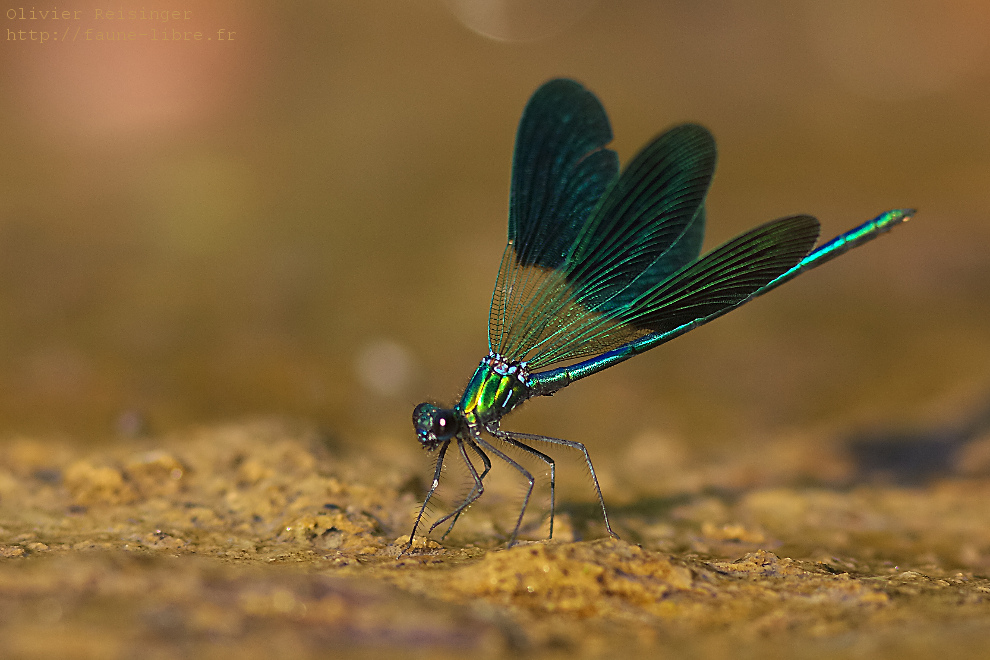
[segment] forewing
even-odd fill
[[[627,306],[629,302],[696,259],[700,253],[704,231],[703,203],[717,164],[714,138],[706,128],[693,124],[684,124],[673,128],[658,136],[639,152],[605,196],[592,221],[586,224],[567,260],[568,278],[584,306],[600,310]]]
[[[612,140],[612,131],[604,108],[593,94],[574,80],[556,79],[543,84],[532,96],[523,113],[517,133],[513,163],[508,238],[515,250],[517,263],[525,266],[558,267],[569,251],[590,213],[608,187],[618,175],[619,167],[616,153],[604,147]]]
[[[577,231],[566,255],[558,261],[521,260],[512,256],[526,251],[515,250],[511,241],[503,258],[492,310],[502,310],[498,334],[492,332],[497,323],[490,323],[491,349],[510,359],[530,361],[532,367],[549,364],[548,357],[578,351],[582,356],[605,351],[648,332],[609,321],[674,273],[698,257],[704,232],[704,198],[714,172],[716,157],[714,139],[702,126],[687,124],[672,129],[652,140],[628,165]]]
[[[605,110],[594,95],[576,81],[557,78],[546,83],[535,92],[524,110],[517,134],[512,173],[507,246],[493,296],[489,324],[489,344],[493,351],[504,345],[510,329],[520,327],[519,316],[528,314],[533,296],[540,297],[545,275],[556,275],[585,223],[604,192],[618,176],[619,167],[616,153],[606,148],[613,136]]]

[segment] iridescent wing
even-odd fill
[[[726,243],[649,288],[638,290],[631,286],[620,292],[626,303],[598,309],[592,308],[577,320],[563,323],[559,332],[545,340],[529,363],[534,369],[566,360],[600,354],[649,335],[660,335],[692,322],[714,316],[746,302],[755,293],[800,262],[813,248],[819,233],[818,221],[811,216],[795,216],[767,223],[751,230]],[[579,290],[571,304],[583,307]],[[594,351],[583,350],[588,346],[595,347]]]
[[[489,326],[490,349],[512,360],[528,360],[532,367],[602,352],[649,332],[616,317],[657,286],[698,257],[704,232],[703,202],[715,168],[715,144],[707,130],[697,125],[681,125],[659,136],[638,154],[619,178],[616,155],[605,147],[612,137],[606,114],[594,95],[571,80],[552,80],[538,90],[527,105],[518,132],[513,171],[508,241],[492,301]]]

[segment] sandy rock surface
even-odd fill
[[[406,547],[424,476],[365,452],[335,448],[317,433],[292,424],[264,421],[195,430],[173,437],[89,450],[24,438],[0,446],[0,657],[298,657],[501,657],[523,653],[528,657],[705,657],[729,654],[735,657],[983,657],[990,631],[990,480],[976,475],[945,477],[923,486],[789,484],[786,473],[729,489],[741,466],[678,465],[683,491],[623,500],[621,484],[635,484],[634,470],[605,493],[620,501],[608,509],[621,540],[602,537],[594,506],[562,504],[554,541],[524,541],[509,549],[494,511],[510,505],[496,497],[468,512],[448,539],[419,537]]]

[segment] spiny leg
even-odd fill
[[[439,519],[432,524],[428,533],[432,533],[434,529],[441,525],[448,520],[452,521],[441,537],[441,541],[449,534],[460,515],[475,501],[480,497],[484,490],[483,479],[488,473],[491,468],[490,459],[477,447],[471,445],[481,458],[485,466],[483,473],[479,475],[465,449],[465,442],[458,436],[457,441],[459,452],[472,477],[474,483],[471,490],[461,503],[457,506],[455,510]]]
[[[410,537],[407,549],[411,548],[414,538],[416,530],[417,530],[429,501],[438,487],[443,465],[443,461],[447,450],[449,446],[449,440],[441,446],[438,454],[433,481],[431,486],[417,515]]]
[[[481,496],[483,492],[483,481],[492,468],[492,464],[489,458],[478,446],[473,443],[464,443],[469,447],[480,457],[485,467],[481,474],[478,477],[481,484],[481,488],[476,488],[477,492],[458,509],[447,531],[442,538],[447,536],[463,511]],[[467,463],[467,457],[465,456],[465,460]]]
[[[535,485],[535,481],[531,473],[520,464],[503,452],[485,440],[481,435],[480,431],[476,429],[472,429],[472,433],[477,444],[491,452],[514,468],[524,476],[528,483],[527,489],[517,522],[508,542],[509,548],[515,543],[523,518],[526,509]]]
[[[551,457],[516,439],[515,436],[526,437],[525,434],[521,434],[493,429],[488,429],[491,434],[507,443],[536,456],[550,467],[550,500],[549,538],[553,538],[553,533],[555,509],[555,462]]]
[[[492,464],[488,456],[474,443],[470,443],[469,445],[479,456],[482,460],[485,467],[483,471],[480,475],[480,479],[483,480],[491,470]]]
[[[609,523],[602,493],[589,453],[585,445],[579,442],[533,434],[523,433],[510,433],[516,438],[546,442],[552,444],[556,444],[580,451],[583,455],[591,475],[598,499],[603,513],[603,517],[607,532],[614,538],[619,538],[617,534],[612,530]]]

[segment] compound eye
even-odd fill
[[[447,440],[456,433],[457,421],[456,413],[451,410],[440,410],[434,421],[433,426],[431,431],[436,438],[442,440]]]
[[[458,429],[458,417],[455,410],[441,409],[428,403],[422,403],[415,408],[413,414],[413,424],[421,443],[429,448],[433,448],[453,437]]]

